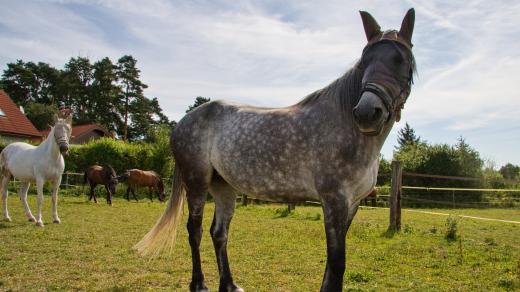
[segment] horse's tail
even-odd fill
[[[88,180],[88,174],[86,170],[84,173],[83,180],[83,184],[86,184]]]
[[[5,174],[7,168],[6,164],[6,155],[2,148],[2,152],[0,152],[0,177],[1,179],[4,175],[4,172]]]
[[[176,236],[176,231],[182,219],[183,211],[183,207],[186,195],[184,186],[179,168],[176,164],[174,171],[172,186],[172,193],[167,207],[161,218],[157,221],[155,225],[134,247],[140,255],[154,257],[158,255],[165,249],[167,249],[171,252],[175,242]]]

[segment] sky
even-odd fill
[[[45,62],[59,69],[72,57],[88,57],[93,62],[107,56],[114,61],[126,54],[134,56],[138,61],[142,81],[148,85],[144,95],[157,97],[168,118],[179,120],[196,96],[224,99],[258,106],[282,107],[294,104],[308,94],[327,85],[348,70],[360,56],[366,40],[358,10],[365,10],[371,13],[383,29],[398,29],[408,8],[415,7],[416,19],[413,42],[418,71],[412,91],[402,115],[402,121],[395,125],[382,150],[384,158],[391,158],[397,138],[397,132],[407,121],[421,138],[431,143],[455,144],[460,136],[481,153],[481,158],[494,162],[497,167],[509,162],[520,165],[520,95],[517,88],[520,82],[520,1],[415,1],[348,1],[344,0],[310,1],[302,0],[260,1],[168,1],[164,0],[136,1],[119,0],[109,1],[15,1],[0,0],[0,66],[4,71],[6,64],[17,60]]]

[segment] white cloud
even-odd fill
[[[0,63],[5,64],[19,59],[48,62],[60,68],[71,56],[89,56],[93,61],[108,55],[113,61],[125,54],[132,54],[139,62],[143,81],[149,85],[146,94],[157,97],[170,118],[179,119],[196,95],[230,99],[262,106],[284,106],[295,102],[314,90],[326,85],[347,70],[360,55],[365,41],[358,10],[366,10],[372,13],[383,28],[398,28],[405,12],[411,6],[416,7],[416,25],[414,35],[414,50],[420,73],[402,117],[428,137],[451,135],[446,140],[454,140],[459,135],[474,135],[479,147],[492,150],[490,143],[476,138],[481,133],[519,122],[520,109],[516,87],[520,69],[520,3],[512,1],[467,1],[463,3],[447,1],[414,1],[395,2],[390,10],[386,1],[351,2],[339,1],[218,1],[214,2],[198,1],[118,1],[14,1],[3,4],[0,13]],[[509,130],[500,137],[520,142],[520,138]],[[505,155],[497,157],[500,162],[508,159]],[[511,154],[516,160],[520,164],[520,155]],[[396,141],[393,133],[389,142]]]

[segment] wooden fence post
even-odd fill
[[[389,202],[390,204],[390,216],[389,231],[399,231],[401,228],[401,206],[402,178],[402,166],[400,161],[395,161],[395,159],[392,163],[391,193]]]
[[[247,195],[243,194],[242,197],[242,204],[243,206],[247,206],[248,204],[248,200]]]
[[[288,211],[291,212],[295,210],[295,208],[296,204],[294,203],[288,203]]]

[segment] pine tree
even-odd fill
[[[124,120],[123,139],[126,140],[128,139],[128,116],[130,104],[136,99],[138,104],[141,104],[141,100],[145,98],[143,95],[143,90],[147,88],[148,86],[140,81],[139,78],[140,70],[136,66],[137,60],[129,55],[125,55],[118,60],[118,76],[120,81],[122,85],[123,92],[122,92],[124,103]],[[139,109],[136,106],[135,109]]]
[[[405,127],[399,130],[398,135],[398,145],[395,149],[399,149],[407,145],[413,145],[417,144],[421,141],[419,136],[416,135],[414,129],[410,127],[409,123],[405,123]]]

